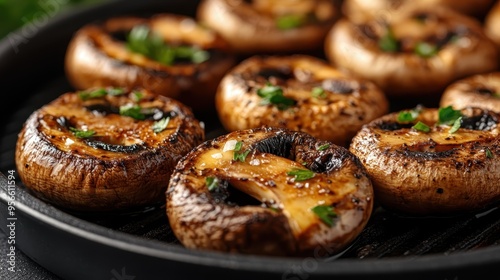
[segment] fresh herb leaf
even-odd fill
[[[218,189],[219,185],[219,179],[215,177],[206,177],[205,182],[206,185],[209,191],[213,191],[217,189]]]
[[[453,124],[453,126],[449,129],[449,133],[452,134],[458,131],[461,125],[462,120],[462,116],[459,116],[461,117],[457,118]]]
[[[330,144],[324,144],[320,146],[316,149],[319,151],[323,151],[329,148],[330,146]]]
[[[244,162],[246,158],[250,151],[250,150],[245,151],[241,152],[242,145],[243,143],[242,141],[238,141],[235,145],[234,149],[233,160],[238,161]]]
[[[330,227],[334,226],[334,220],[337,216],[337,214],[334,210],[332,206],[322,205],[317,205],[311,209],[314,214],[319,217],[321,221]]]
[[[326,93],[324,89],[321,87],[314,87],[311,92],[313,97],[316,98],[324,98],[326,97]]]
[[[487,148],[485,150],[486,157],[491,159],[492,158],[494,157],[493,153]]]
[[[69,130],[78,138],[89,138],[94,136],[96,132],[93,130],[80,130],[76,128],[72,127],[70,127]]]
[[[169,117],[165,117],[167,118],[162,118],[162,119],[153,123],[152,128],[155,133],[159,133],[166,129],[169,123],[170,119]]]
[[[439,48],[435,45],[425,42],[421,42],[417,43],[414,49],[414,52],[418,55],[424,58],[429,58],[434,56],[439,52]]]
[[[414,130],[425,132],[425,133],[430,132],[430,127],[424,123],[420,121],[416,123],[412,128],[416,129]]]
[[[142,92],[138,91],[134,91],[133,93],[133,97],[136,102],[140,101],[144,96]]]
[[[105,96],[109,93],[104,88],[100,88],[92,91],[83,91],[78,93],[80,99],[85,100],[100,98]]]
[[[397,121],[402,123],[406,123],[414,121],[419,115],[421,111],[421,108],[417,107],[415,109],[409,110],[400,111],[398,115]]]
[[[283,91],[281,87],[277,86],[267,83],[265,87],[257,90],[257,94],[262,98],[261,105],[267,105],[272,104],[277,106],[279,110],[284,110],[295,104],[294,100],[286,97],[283,95]]]
[[[457,119],[462,116],[462,114],[460,110],[454,110],[451,105],[446,107],[440,108],[438,112],[438,124],[450,125],[454,124]]]
[[[128,116],[138,120],[143,120],[145,119],[145,115],[141,112],[141,107],[137,105],[132,104],[128,104],[126,105],[120,106],[119,111],[120,115],[124,116]]]
[[[171,65],[180,60],[186,60],[196,64],[204,62],[210,58],[210,53],[195,46],[172,46],[167,44],[162,37],[150,30],[149,27],[142,25],[138,25],[131,30],[127,37],[127,45],[128,49],[136,53],[138,53],[166,65]]]
[[[395,52],[399,51],[399,44],[394,34],[390,28],[387,28],[386,32],[378,41],[378,45],[381,50],[385,52]]]
[[[107,94],[112,96],[116,96],[121,95],[125,93],[125,90],[122,88],[109,88],[111,89],[107,89]]]
[[[294,29],[303,26],[306,22],[306,17],[303,15],[285,15],[278,17],[276,20],[276,25],[279,29],[283,30]]]
[[[294,176],[295,181],[304,181],[312,178],[316,175],[315,174],[313,171],[305,169],[304,169],[295,168],[288,172],[287,171],[287,175],[290,176]]]

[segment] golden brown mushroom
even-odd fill
[[[86,25],[76,32],[67,49],[65,65],[66,73],[69,81],[76,89],[81,90],[92,87],[110,86],[135,87],[146,88],[154,93],[175,98],[189,106],[195,111],[211,111],[213,107],[213,99],[218,84],[223,75],[236,63],[234,55],[229,52],[228,45],[216,32],[200,26],[194,19],[182,15],[166,14],[158,14],[149,18],[129,17],[118,17],[109,19],[101,23],[94,23]]]
[[[320,141],[305,133],[276,128],[260,128],[233,132],[206,142],[195,149],[180,161],[171,179],[167,192],[167,215],[173,232],[184,246],[191,249],[214,250],[235,253],[291,256],[308,255],[323,256],[337,253],[346,248],[360,233],[368,221],[373,208],[373,192],[371,183],[358,159],[345,148],[324,141]],[[256,199],[257,203],[243,203],[235,198],[235,192],[247,194]]]
[[[121,88],[95,88],[80,92],[68,92],[32,113],[25,123],[18,136],[15,157],[16,165],[22,184],[37,196],[52,204],[63,208],[82,211],[102,211],[121,210],[164,202],[164,195],[170,175],[179,159],[204,140],[204,129],[186,106],[179,102],[163,96],[158,96],[144,90],[127,91]]]
[[[331,0],[311,0],[305,1],[283,0],[204,0],[198,5],[197,17],[200,22],[220,33],[230,44],[234,51],[243,54],[272,53],[285,53],[314,51],[321,50],[325,36],[332,25],[340,14],[336,5]]]
[[[417,97],[425,97],[438,100],[440,95],[447,85],[458,79],[477,74],[493,71],[498,68],[499,55],[495,45],[485,34],[479,21],[438,6],[434,7],[413,6],[392,16],[388,21],[373,20],[360,23],[355,23],[345,19],[339,20],[334,26],[326,39],[325,48],[328,59],[341,70],[346,71],[356,76],[374,81],[390,97],[404,98]]]
[[[500,1],[497,1],[493,7],[491,9],[486,16],[484,23],[485,32],[497,45],[500,49]]]
[[[484,210],[500,203],[500,124],[500,115],[492,111],[469,107],[461,110],[455,110],[451,107],[437,108],[418,108],[391,113],[368,124],[354,137],[350,151],[358,157],[366,168],[373,183],[376,199],[383,207],[398,212],[415,215],[452,215]]]
[[[334,68],[325,61],[315,57],[304,55],[276,56],[254,56],[247,59],[232,69],[222,80],[216,95],[216,108],[221,122],[227,131],[255,128],[263,125],[288,128],[293,130],[304,131],[320,139],[331,141],[339,145],[347,147],[351,139],[364,124],[388,112],[388,102],[383,92],[371,82],[343,74]]]

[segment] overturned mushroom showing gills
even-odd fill
[[[377,201],[385,208],[412,215],[453,215],[485,210],[500,203],[500,155],[499,130],[500,115],[492,111],[472,107],[456,110],[451,107],[435,108],[418,108],[391,113],[368,124],[354,137],[350,151],[361,159],[372,180]]]
[[[104,211],[121,210],[152,205],[164,202],[164,195],[170,175],[179,159],[204,140],[204,132],[200,123],[186,106],[175,100],[162,96],[157,96],[147,91],[127,91],[121,88],[93,88],[85,91],[65,93],[50,103],[33,112],[24,125],[18,136],[15,154],[16,167],[23,185],[37,196],[54,205],[67,209],[82,211]]]
[[[187,248],[249,254],[300,256],[317,254],[323,256],[337,253],[346,248],[359,234],[367,223],[373,208],[373,192],[371,183],[361,163],[347,149],[325,141],[319,141],[308,134],[284,129],[264,128],[237,131],[218,137],[199,146],[181,160],[172,176],[167,192],[167,213],[171,227],[177,237]],[[260,201],[257,205],[240,205],[230,197],[236,189]]]
[[[114,17],[101,22],[96,22],[85,25],[75,33],[66,51],[65,68],[68,79],[75,88],[82,90],[92,87],[113,86],[134,88],[139,87],[147,89],[154,93],[175,98],[189,106],[195,111],[213,111],[213,98],[218,84],[223,76],[236,62],[234,55],[230,53],[226,41],[215,32],[201,26],[193,19],[187,16],[172,14],[157,14],[148,18],[136,17]]]

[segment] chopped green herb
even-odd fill
[[[243,143],[242,141],[238,141],[235,145],[233,157],[233,160],[238,161],[244,162],[246,158],[250,151],[250,150],[245,151],[241,152],[242,145]]]
[[[449,133],[452,134],[458,131],[461,125],[462,119],[462,117],[458,117],[460,118],[457,118],[453,124],[454,125],[450,128]]]
[[[334,220],[337,216],[332,206],[322,205],[317,205],[311,209],[314,214],[319,217],[321,221],[330,227],[334,226]]]
[[[413,128],[418,131],[427,132],[425,133],[430,132],[430,127],[424,123],[420,121],[416,123],[412,128]]]
[[[267,83],[265,87],[257,90],[257,94],[262,98],[261,105],[267,105],[272,104],[277,106],[279,110],[284,110],[295,104],[294,100],[286,97],[283,95],[283,91],[281,87],[277,86]]]
[[[110,88],[112,89],[107,89],[107,94],[112,96],[116,96],[121,95],[125,93],[125,90],[122,88]]]
[[[170,119],[169,117],[165,117],[167,118],[162,118],[162,119],[153,123],[152,128],[155,133],[159,133],[166,129],[169,123]]]
[[[454,110],[451,105],[446,107],[440,108],[438,112],[438,124],[450,125],[454,124],[457,119],[462,116],[462,114],[460,110]]]
[[[209,191],[213,191],[216,190],[219,186],[219,179],[215,177],[206,177],[205,182],[206,185]]]
[[[133,94],[133,96],[134,100],[138,102],[139,101],[144,97],[142,92],[138,91],[134,91]]]
[[[306,22],[306,17],[303,15],[283,15],[285,16],[278,17],[276,20],[276,25],[279,29],[284,30],[292,29],[297,28],[303,26]]]
[[[120,115],[124,116],[128,116],[138,120],[143,120],[145,119],[145,115],[141,112],[141,107],[137,105],[132,104],[128,104],[126,105],[120,106],[119,111]]]
[[[185,60],[195,63],[202,63],[210,58],[210,53],[195,46],[171,46],[166,43],[161,36],[153,32],[146,26],[142,25],[138,25],[131,30],[127,37],[127,47],[132,51],[140,54],[166,65],[173,65],[176,61]]]
[[[418,55],[424,58],[427,58],[435,56],[439,51],[439,48],[435,45],[425,42],[421,42],[417,43],[414,49],[414,52]]]
[[[316,149],[319,151],[323,151],[329,148],[330,146],[330,144],[324,144],[320,146]]]
[[[488,159],[489,157],[490,159],[494,157],[492,151],[487,148],[485,149],[485,153]]]
[[[76,128],[72,127],[70,127],[69,130],[78,138],[89,138],[94,136],[96,132],[93,130],[80,130]]]
[[[400,111],[398,115],[397,121],[402,123],[411,122],[415,120],[419,115],[421,111],[421,110],[418,106],[417,108],[410,110],[408,110]]]
[[[109,93],[103,88],[99,89],[98,89],[91,91],[83,91],[78,93],[78,94],[80,98],[81,99],[85,101],[86,100],[98,98],[100,98],[105,96]]]
[[[395,52],[399,51],[399,44],[392,31],[389,27],[387,30],[385,34],[378,40],[378,45],[381,50],[385,52]]]
[[[305,169],[304,169],[295,168],[288,172],[287,171],[287,175],[290,176],[294,176],[295,181],[304,181],[312,178],[316,175],[315,174],[313,171]]]
[[[312,96],[315,98],[324,98],[326,97],[326,93],[324,89],[321,87],[314,87],[312,90]]]

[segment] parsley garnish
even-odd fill
[[[430,127],[424,123],[420,121],[419,121],[413,126],[411,127],[418,131],[426,132],[426,133],[430,131]]]
[[[287,175],[290,176],[294,176],[295,181],[304,181],[312,178],[316,175],[315,174],[313,171],[305,169],[304,169],[295,168],[288,172],[287,171]]]
[[[219,179],[215,177],[206,177],[205,182],[206,185],[209,191],[213,191],[216,190],[219,186]]]
[[[457,118],[453,124],[454,125],[450,128],[449,133],[452,134],[456,132],[460,128],[462,120],[462,116],[458,117],[460,118]]]
[[[485,153],[487,158],[491,158],[490,159],[494,157],[492,151],[487,148],[485,148]]]
[[[144,97],[142,92],[138,91],[134,91],[133,94],[133,96],[134,100],[138,102],[139,101]]]
[[[235,145],[233,157],[233,160],[238,161],[244,162],[246,158],[250,151],[251,150],[249,150],[242,152],[241,151],[242,146],[243,142],[242,141],[238,141]]]
[[[277,106],[279,110],[284,110],[295,104],[294,100],[286,97],[283,95],[283,91],[281,87],[277,86],[267,83],[265,87],[257,90],[257,94],[262,98],[261,105],[266,105],[273,104]]]
[[[124,116],[128,116],[138,120],[143,120],[145,119],[145,115],[141,112],[141,107],[137,105],[132,104],[128,104],[126,105],[120,106],[119,111],[120,115]]]
[[[163,118],[160,120],[153,123],[152,128],[155,133],[159,133],[166,129],[169,123],[170,119],[169,117],[165,117],[167,118]]]
[[[78,93],[78,94],[80,98],[81,99],[85,101],[86,100],[98,98],[100,98],[105,96],[109,93],[103,88],[99,89],[98,89],[91,91],[83,91]]]
[[[125,93],[125,90],[122,88],[110,88],[112,89],[107,89],[107,94],[112,96],[116,96],[121,95]]]
[[[380,49],[385,52],[397,52],[399,49],[399,45],[397,40],[394,35],[394,34],[390,28],[387,28],[387,30],[385,34],[378,40],[378,44]]]
[[[438,119],[438,124],[450,125],[454,124],[457,119],[462,116],[462,114],[460,110],[454,110],[451,105],[443,108],[440,108],[438,112],[438,116],[439,120]]]
[[[311,209],[314,214],[319,217],[321,221],[330,227],[334,226],[334,220],[337,216],[332,206],[321,205],[317,205]]]
[[[94,136],[96,132],[93,130],[80,130],[76,128],[72,127],[70,127],[69,130],[78,138],[89,138]]]
[[[306,19],[304,15],[285,15],[278,17],[276,20],[276,25],[279,29],[284,30],[297,28],[302,26],[306,23]]]
[[[319,151],[323,151],[329,148],[330,146],[330,144],[324,144],[320,146],[316,149]]]
[[[418,107],[411,110],[408,110],[400,111],[398,115],[397,121],[402,123],[411,122],[415,120],[419,115],[421,111],[421,108]]]
[[[209,59],[210,55],[207,51],[202,50],[195,46],[171,46],[166,43],[161,36],[151,31],[147,26],[140,25],[133,28],[128,35],[127,40],[127,47],[132,51],[140,54],[166,65],[171,65],[178,60],[187,60],[196,63],[201,63]]]
[[[324,89],[321,87],[314,87],[311,92],[313,97],[318,98],[324,98],[326,97],[326,93]]]
[[[414,49],[414,52],[418,55],[424,58],[427,58],[435,56],[438,52],[439,50],[437,46],[426,42],[421,42],[417,43]]]

